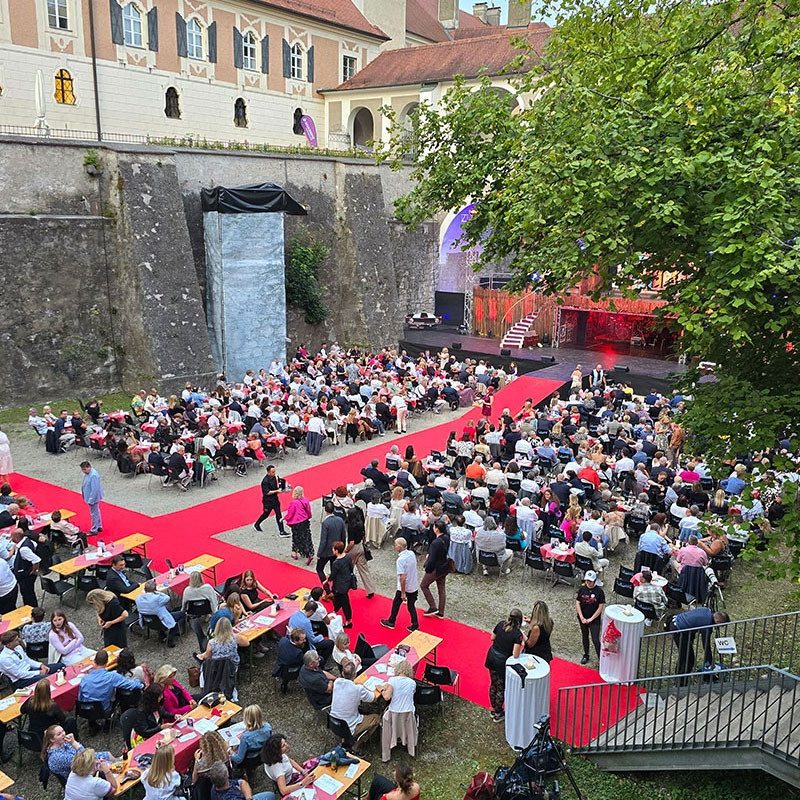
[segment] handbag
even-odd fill
[[[363,543],[363,548],[365,561],[369,562],[373,559],[373,555],[368,547],[364,541]]]
[[[358,588],[357,576],[356,576],[355,572],[351,572],[350,579],[350,590],[354,590]]]

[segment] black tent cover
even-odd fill
[[[292,215],[306,215],[307,211],[286,190],[274,183],[263,183],[231,188],[217,187],[210,189],[203,189],[201,193],[203,212],[214,211],[224,214],[245,213],[276,213],[281,212]]]

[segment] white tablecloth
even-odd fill
[[[506,662],[505,706],[505,732],[507,741],[511,747],[526,747],[534,737],[534,725],[543,714],[549,714],[550,704],[550,667],[546,661],[538,657],[523,654],[520,658],[508,658]],[[514,664],[521,664],[527,671],[524,688],[520,676],[510,667]],[[532,668],[527,667],[531,660],[533,664]]]
[[[629,605],[616,604],[606,606],[603,616],[601,634],[601,649],[599,669],[602,679],[609,683],[626,683],[636,679],[641,639],[644,632],[644,616],[641,612]],[[622,635],[618,640],[619,648],[617,652],[607,652],[604,645],[604,635],[611,619]]]

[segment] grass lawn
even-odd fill
[[[130,403],[134,391],[121,391],[115,393],[99,396],[105,410],[111,410],[122,409],[128,411],[130,407]],[[28,412],[31,405],[0,409],[0,425],[22,425],[27,424]],[[49,401],[45,403],[51,406],[53,413],[57,415],[61,409],[67,409],[71,414],[73,410],[80,408],[78,398],[69,398],[67,399]],[[86,396],[80,399],[85,403],[93,398]],[[33,404],[41,414],[41,404]]]

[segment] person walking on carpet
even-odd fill
[[[338,541],[344,542],[346,537],[345,523],[341,517],[335,514],[335,506],[329,501],[324,504],[324,515],[321,524],[319,546],[318,544],[316,570],[321,584],[326,593],[332,595],[330,582],[325,572],[325,566],[334,561],[336,556],[333,550],[334,543]]]
[[[258,531],[263,531],[261,525],[274,511],[279,535],[286,538],[291,535],[284,528],[279,495],[282,490],[281,486],[282,480],[278,477],[274,465],[269,465],[266,470],[266,476],[261,480],[262,502],[263,512],[252,526]]]
[[[81,490],[82,496],[89,508],[91,517],[91,528],[90,533],[95,534],[102,531],[102,520],[99,505],[104,496],[99,473],[91,465],[88,461],[84,461],[79,465],[84,475]]]

